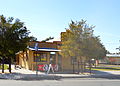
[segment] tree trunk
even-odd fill
[[[16,66],[17,65],[16,61],[17,63],[16,56],[14,56],[14,60],[13,61],[15,66],[14,67],[16,70]]]
[[[4,73],[4,55],[2,58],[2,73]]]
[[[91,70],[91,60],[89,60],[89,67],[90,75],[92,71]]]
[[[11,74],[11,58],[9,57],[8,56],[9,60],[9,71]]]
[[[1,66],[2,62],[0,58],[0,67],[3,68]]]

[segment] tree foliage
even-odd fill
[[[50,37],[46,38],[47,39],[40,41],[43,42],[44,42],[54,39],[54,37]]]
[[[7,19],[2,15],[1,17],[0,15],[0,41],[1,39],[0,44],[0,51],[1,55],[7,56],[8,53],[8,55],[10,54],[14,54],[18,52],[27,48],[27,43],[30,41],[34,40],[35,38],[31,36],[29,36],[30,31],[28,30],[27,29],[24,25],[23,21],[22,23],[19,19],[16,19],[13,23],[14,18],[12,17],[11,17]]]
[[[99,37],[94,35],[93,32],[94,32],[93,30],[94,26],[90,26],[85,22],[87,21],[82,20],[78,22],[71,21],[70,25],[69,23],[69,28],[66,29],[66,32],[64,32],[61,34],[62,46],[61,48],[62,50],[61,54],[66,57],[70,57],[72,56],[76,57],[80,57],[80,58],[82,61],[84,56],[85,59],[89,59],[93,58],[98,59],[103,58],[106,54],[106,50],[104,46],[101,42]]]
[[[18,19],[13,20],[15,19],[12,17],[7,18],[2,15],[0,17],[0,41],[1,39],[0,44],[0,56],[4,58],[8,58],[7,57],[11,58],[15,57],[15,55],[17,52],[25,50],[27,47],[28,42],[31,41],[35,40],[37,39],[31,36],[29,36],[30,31],[28,30],[27,29],[24,24],[23,22],[22,22]]]

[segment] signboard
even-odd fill
[[[48,71],[49,67],[49,65],[47,64],[38,64],[38,70],[41,71]],[[58,65],[54,64],[51,65],[54,71],[58,71]]]
[[[36,42],[34,47],[36,52],[38,49],[38,43],[37,44]]]
[[[45,64],[42,64],[38,65],[38,70],[41,71],[47,71],[48,69],[48,65],[47,64],[43,65]]]

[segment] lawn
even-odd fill
[[[96,70],[101,71],[99,70],[104,71],[120,71],[120,67],[95,67],[97,68],[92,68],[92,70]]]
[[[4,64],[4,68],[5,70],[9,68],[6,64]],[[2,69],[2,65],[0,65],[0,69]]]

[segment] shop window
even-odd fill
[[[47,53],[34,53],[34,62],[47,62]]]

